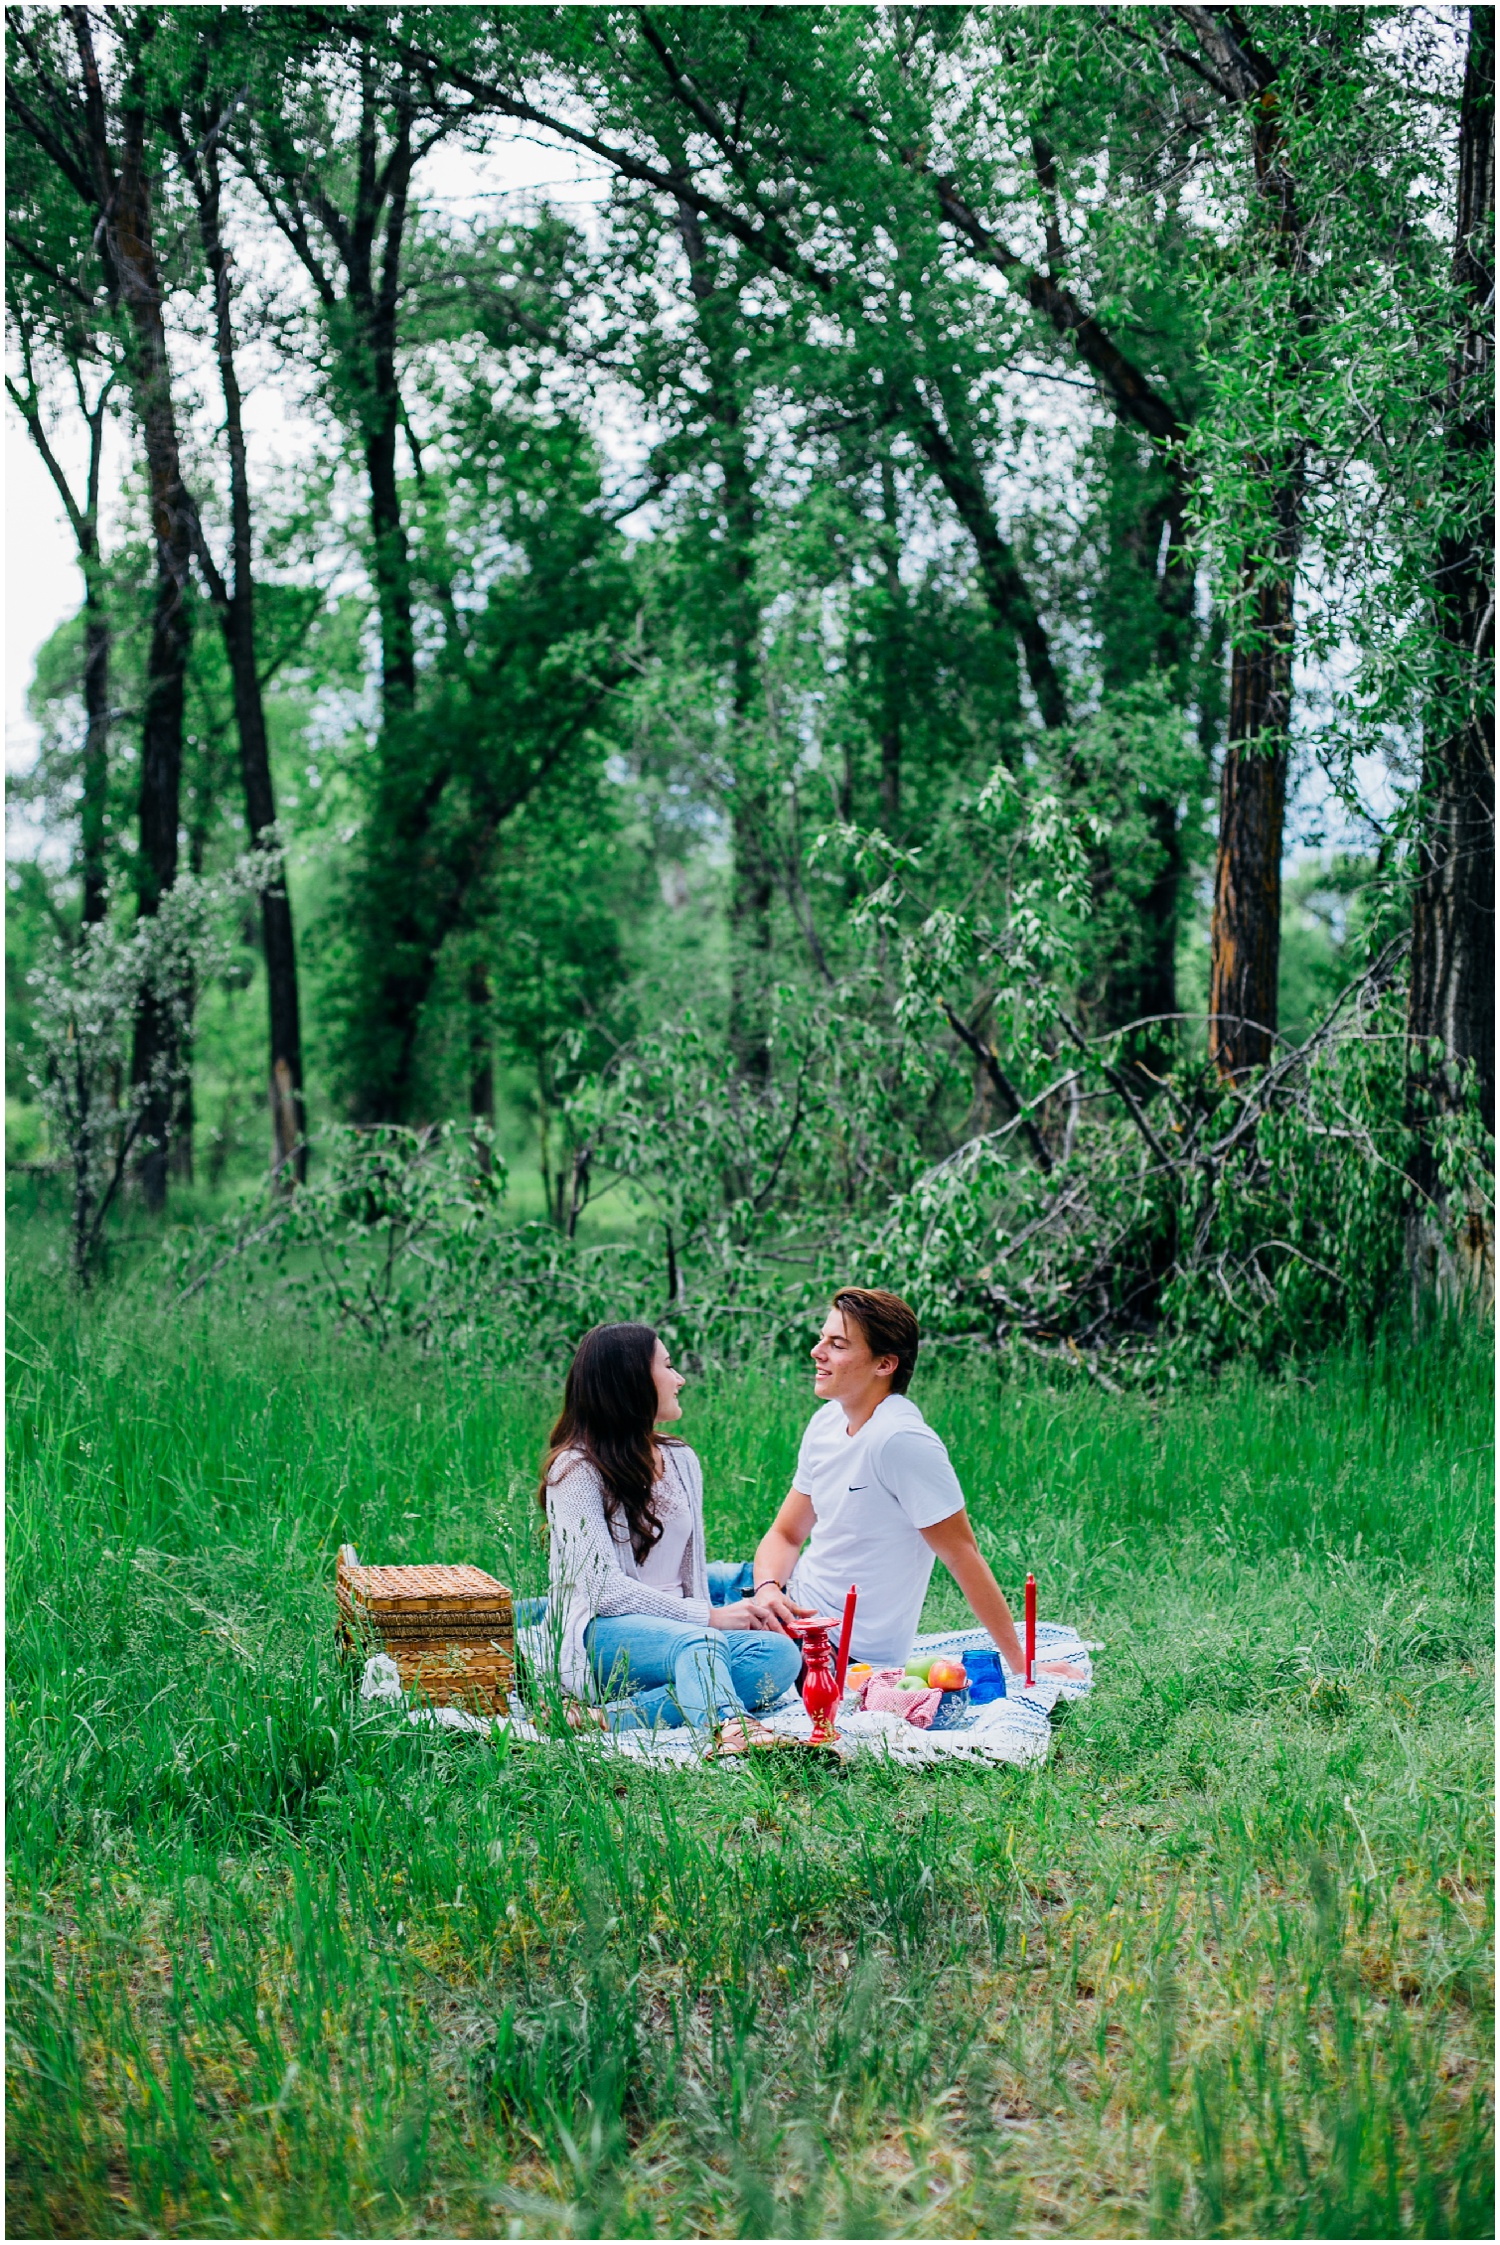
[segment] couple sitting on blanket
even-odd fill
[[[784,1625],[815,1613],[841,1614],[848,1586],[859,1586],[850,1655],[878,1666],[899,1666],[911,1651],[935,1556],[941,1557],[1011,1668],[1024,1658],[1008,1605],[976,1544],[961,1489],[944,1446],[906,1394],[920,1345],[917,1319],[906,1302],[886,1291],[848,1288],[838,1293],[814,1349],[814,1392],[823,1402],[803,1436],[793,1486],[750,1564],[707,1564],[700,1462],[680,1438],[654,1430],[680,1418],[683,1381],[659,1336],[639,1323],[596,1327],[578,1345],[543,1469],[539,1497],[550,1526],[550,1622],[558,1640],[560,1678],[579,1718],[617,1729],[682,1725],[716,1736],[721,1755],[780,1741],[755,1718],[797,1681],[802,1655]]]

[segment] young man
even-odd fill
[[[777,1627],[815,1611],[840,1615],[850,1583],[858,1588],[851,1657],[882,1668],[901,1665],[912,1650],[935,1557],[942,1559],[1012,1670],[1024,1670],[1024,1653],[1008,1604],[975,1540],[964,1497],[944,1445],[906,1394],[919,1349],[919,1325],[908,1303],[884,1290],[847,1288],[838,1293],[813,1351],[815,1394],[824,1401],[804,1434],[792,1488],[753,1561],[753,1600]]]

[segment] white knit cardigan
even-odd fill
[[[701,1465],[687,1445],[662,1444],[664,1471],[654,1490],[664,1492],[670,1475],[690,1508],[691,1524],[681,1563],[681,1597],[642,1582],[627,1524],[620,1514],[612,1523],[606,1513],[603,1485],[596,1469],[580,1451],[564,1451],[554,1463],[547,1481],[547,1514],[550,1530],[548,1634],[557,1645],[559,1678],[564,1689],[581,1698],[599,1698],[584,1640],[585,1629],[594,1618],[638,1613],[708,1627],[712,1612],[706,1572]]]

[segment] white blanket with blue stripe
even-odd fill
[[[841,1750],[847,1756],[878,1753],[908,1765],[974,1761],[1032,1767],[1045,1762],[1051,1741],[1051,1712],[1061,1701],[1087,1697],[1093,1684],[1091,1653],[1100,1648],[1063,1624],[1037,1624],[1037,1662],[1068,1660],[1072,1675],[1038,1677],[1030,1687],[1006,1665],[1006,1697],[970,1709],[965,1726],[941,1731],[919,1729],[894,1714],[845,1709],[836,1716]],[[684,1728],[578,1734],[588,1750],[657,1767],[702,1767],[704,1758],[694,1734]],[[920,1636],[913,1649],[919,1653],[955,1653],[995,1648],[987,1632],[975,1627]],[[807,1739],[812,1725],[798,1695],[789,1693],[758,1720],[788,1739]],[[395,1663],[376,1655],[366,1666],[361,1691],[366,1699],[402,1701]],[[491,1722],[451,1707],[410,1709],[408,1720],[477,1734],[490,1731]],[[516,1742],[547,1743],[513,1696],[511,1731]],[[544,1632],[518,1630],[518,1652],[526,1658],[528,1636],[537,1636],[535,1655],[545,1661]],[[734,1769],[737,1757],[712,1765]]]

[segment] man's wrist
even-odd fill
[[[786,1587],[785,1582],[773,1577],[767,1577],[755,1583],[752,1595],[758,1595],[765,1588],[774,1588],[784,1593]]]

